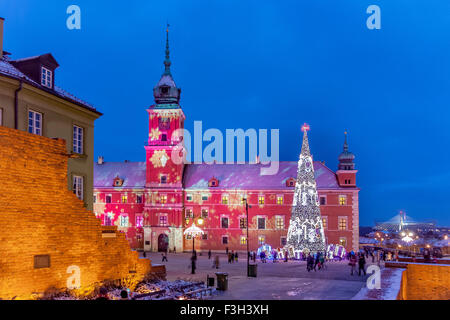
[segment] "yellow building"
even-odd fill
[[[3,50],[3,35],[4,19],[0,17],[0,125],[52,138],[60,138],[65,139],[68,159],[68,188],[84,201],[85,205],[89,210],[93,210],[93,185],[94,141],[94,121],[102,115],[92,106],[55,85],[55,70],[60,66],[50,53],[18,60],[11,60],[8,52]],[[44,181],[39,185],[45,185]]]

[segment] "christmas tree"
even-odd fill
[[[289,251],[309,253],[310,252],[325,252],[325,240],[318,196],[314,174],[313,162],[309,147],[307,133],[309,126],[305,123],[302,128],[303,133],[303,142],[298,164],[297,183],[296,183],[290,222],[287,239],[287,246]]]

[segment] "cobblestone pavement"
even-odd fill
[[[325,270],[307,272],[306,267],[306,262],[290,261],[286,263],[281,261],[274,263],[270,261],[262,263],[257,260],[257,278],[248,278],[246,268],[247,260],[242,258],[236,263],[228,264],[225,254],[220,254],[220,268],[217,270],[212,267],[213,259],[209,260],[206,254],[198,257],[196,275],[191,275],[190,259],[191,255],[187,253],[173,254],[168,254],[168,262],[162,262],[161,253],[147,253],[147,258],[151,259],[153,264],[166,264],[167,280],[174,280],[178,279],[200,281],[206,281],[207,275],[215,277],[215,272],[228,272],[228,290],[215,295],[213,299],[222,299],[239,300],[248,299],[252,300],[265,299],[315,299],[344,300],[353,298],[366,283],[367,276],[350,275],[350,268],[347,261],[337,262],[330,262]]]

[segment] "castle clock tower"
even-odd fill
[[[169,46],[169,31],[167,27],[166,34],[165,70],[153,91],[155,104],[149,107],[149,130],[148,143],[146,147],[146,190],[147,195],[144,213],[144,251],[158,251],[175,250],[179,252],[183,252],[182,213],[183,194],[182,189],[182,178],[184,165],[181,160],[183,155],[182,143],[183,139],[182,130],[184,126],[185,116],[179,104],[181,89],[177,87],[173,79],[170,68],[171,64]]]

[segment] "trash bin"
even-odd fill
[[[257,277],[257,264],[250,264],[248,267],[248,276],[251,277]]]
[[[209,277],[209,275],[207,275],[207,287],[214,287],[214,281],[215,283],[214,279],[215,281],[214,277]]]
[[[228,273],[216,272],[218,273],[215,273],[217,277],[217,290],[219,290],[226,291],[228,286]]]

